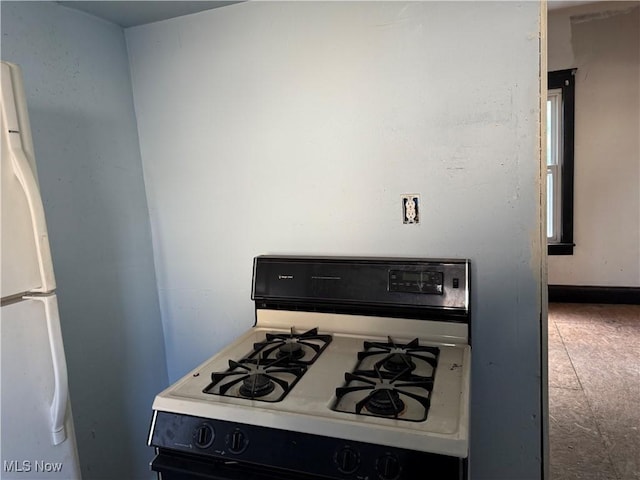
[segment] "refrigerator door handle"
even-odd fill
[[[16,100],[14,96],[13,77],[8,65],[2,64],[1,90],[4,120],[8,130],[7,137],[7,144],[11,153],[12,166],[15,174],[24,191],[30,212],[35,241],[42,286],[31,291],[38,292],[49,292],[55,289],[55,284],[44,209],[36,178],[24,151],[18,118]]]
[[[53,444],[57,445],[65,441],[66,437],[65,423],[65,419],[68,401],[68,384],[67,367],[64,352],[58,309],[57,298],[54,294],[46,296],[26,296],[23,298],[42,302],[44,306],[54,374],[54,392],[52,402],[50,408],[50,431]]]

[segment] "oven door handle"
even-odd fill
[[[216,461],[205,457],[197,458],[190,455],[184,455],[169,453],[161,451],[151,462],[151,469],[159,474],[159,478],[163,480],[198,480],[202,479],[211,480],[319,480],[318,477],[281,471],[276,472],[259,471],[259,467],[245,467],[235,462]]]
[[[232,477],[226,476],[220,476],[213,472],[213,466],[205,464],[199,461],[171,455],[158,454],[152,461],[150,465],[152,470],[158,473],[160,478],[169,480],[174,479],[187,478],[192,479],[200,478],[214,480],[236,480]]]

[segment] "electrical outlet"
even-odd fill
[[[420,218],[420,194],[403,194],[401,197],[402,201],[403,224],[419,224]]]

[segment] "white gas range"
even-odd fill
[[[465,477],[468,446],[470,364],[469,321],[469,262],[465,260],[438,260],[426,259],[262,256],[254,259],[253,296],[256,306],[256,324],[252,329],[156,397],[149,441],[157,450],[152,466],[162,479],[184,478],[241,479],[330,479],[389,480],[430,478],[457,479]]]

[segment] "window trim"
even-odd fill
[[[548,243],[548,255],[572,255],[575,244],[573,239],[574,195],[574,142],[575,120],[575,73],[577,69],[570,69],[548,72],[548,90],[557,89],[562,89],[562,158],[560,163],[561,199],[561,223],[560,242]]]

